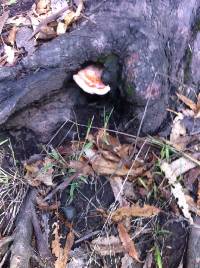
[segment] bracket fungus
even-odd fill
[[[103,70],[101,67],[93,65],[90,65],[86,67],[78,72],[77,74],[73,75],[73,79],[84,92],[91,94],[104,95],[108,93],[111,89],[109,85],[106,85],[102,82],[101,78]]]

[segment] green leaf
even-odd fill
[[[158,268],[163,268],[161,255],[160,250],[158,246],[159,245],[155,245],[155,256],[156,264]]]

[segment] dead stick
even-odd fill
[[[35,210],[35,207],[33,207],[32,210],[32,222],[37,243],[37,248],[40,255],[43,260],[44,258],[44,261],[49,261],[53,259],[51,252],[48,247],[48,243],[49,242],[45,241],[42,231],[40,227],[39,221]]]
[[[71,176],[66,179],[60,184],[49,194],[42,200],[45,201],[46,201],[52,198],[54,194],[55,195],[59,190],[64,190],[72,181],[73,180],[79,175],[79,172],[76,172],[75,174]]]

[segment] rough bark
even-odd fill
[[[187,256],[187,263],[186,267],[189,268],[200,268],[200,218],[198,217],[196,217],[195,224],[190,227],[190,234],[188,243]]]
[[[35,201],[37,193],[37,189],[30,189],[27,195],[23,205],[17,218],[15,231],[13,237],[13,243],[10,249],[11,251],[10,264],[10,268],[27,268],[31,267],[30,264],[31,259],[35,260],[38,263],[39,267],[52,267],[51,263],[52,257],[50,250],[48,248],[48,243],[44,240],[43,236],[37,216],[35,210]],[[33,229],[36,238],[38,251],[39,255],[36,255],[35,251],[32,247],[32,241]]]
[[[11,114],[44,97],[53,92],[58,91],[61,87],[66,86],[65,82],[69,79],[70,75],[88,62],[96,62],[113,53],[119,57],[121,68],[120,89],[121,99],[125,101],[127,106],[126,117],[127,122],[135,116],[141,121],[145,107],[148,101],[148,106],[142,128],[142,133],[152,133],[158,130],[167,116],[166,108],[168,107],[170,98],[170,89],[178,86],[177,80],[184,82],[186,77],[185,70],[189,70],[191,81],[196,86],[199,82],[199,78],[196,73],[197,65],[194,60],[199,61],[198,51],[199,35],[194,34],[194,26],[198,22],[200,2],[196,0],[173,0],[156,1],[140,0],[127,0],[93,1],[87,0],[85,12],[89,19],[83,20],[74,30],[61,36],[50,42],[42,45],[32,56],[27,56],[15,67],[8,67],[0,69],[0,124],[5,123]],[[191,58],[188,67],[184,62],[189,46],[193,47],[194,43],[194,48],[191,66]]]
[[[18,221],[16,225],[15,236],[11,251],[11,256],[10,267],[13,268],[17,267],[24,268],[29,268],[30,266],[30,261],[31,257],[33,254],[33,250],[31,247],[32,235],[33,231],[32,224],[32,211],[33,199],[35,199],[36,195],[36,191],[30,191],[24,203],[24,207],[21,208],[21,212],[18,217]]]

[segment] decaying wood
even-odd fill
[[[50,260],[52,254],[48,251],[48,247],[43,241],[42,233],[40,229],[39,224],[37,221],[37,215],[36,217],[34,206],[37,193],[37,189],[31,189],[28,193],[25,200],[23,205],[17,218],[16,226],[13,237],[13,243],[10,249],[11,250],[10,267],[13,268],[26,268],[30,267],[30,260],[33,259],[41,265],[46,267],[45,261]],[[39,251],[39,255],[37,256],[34,249],[33,250],[32,245],[33,225],[34,227],[34,231],[37,239],[37,243]]]
[[[33,250],[31,246],[32,234],[33,234],[32,221],[32,207],[37,191],[33,190],[28,193],[25,201],[17,220],[15,232],[14,241],[11,250],[11,254],[10,267],[13,268],[26,268],[30,267],[30,261],[31,257],[33,254]]]
[[[194,222],[194,223],[195,224],[190,226],[190,231],[188,244],[187,255],[187,268],[200,268],[200,217],[197,216]]]

